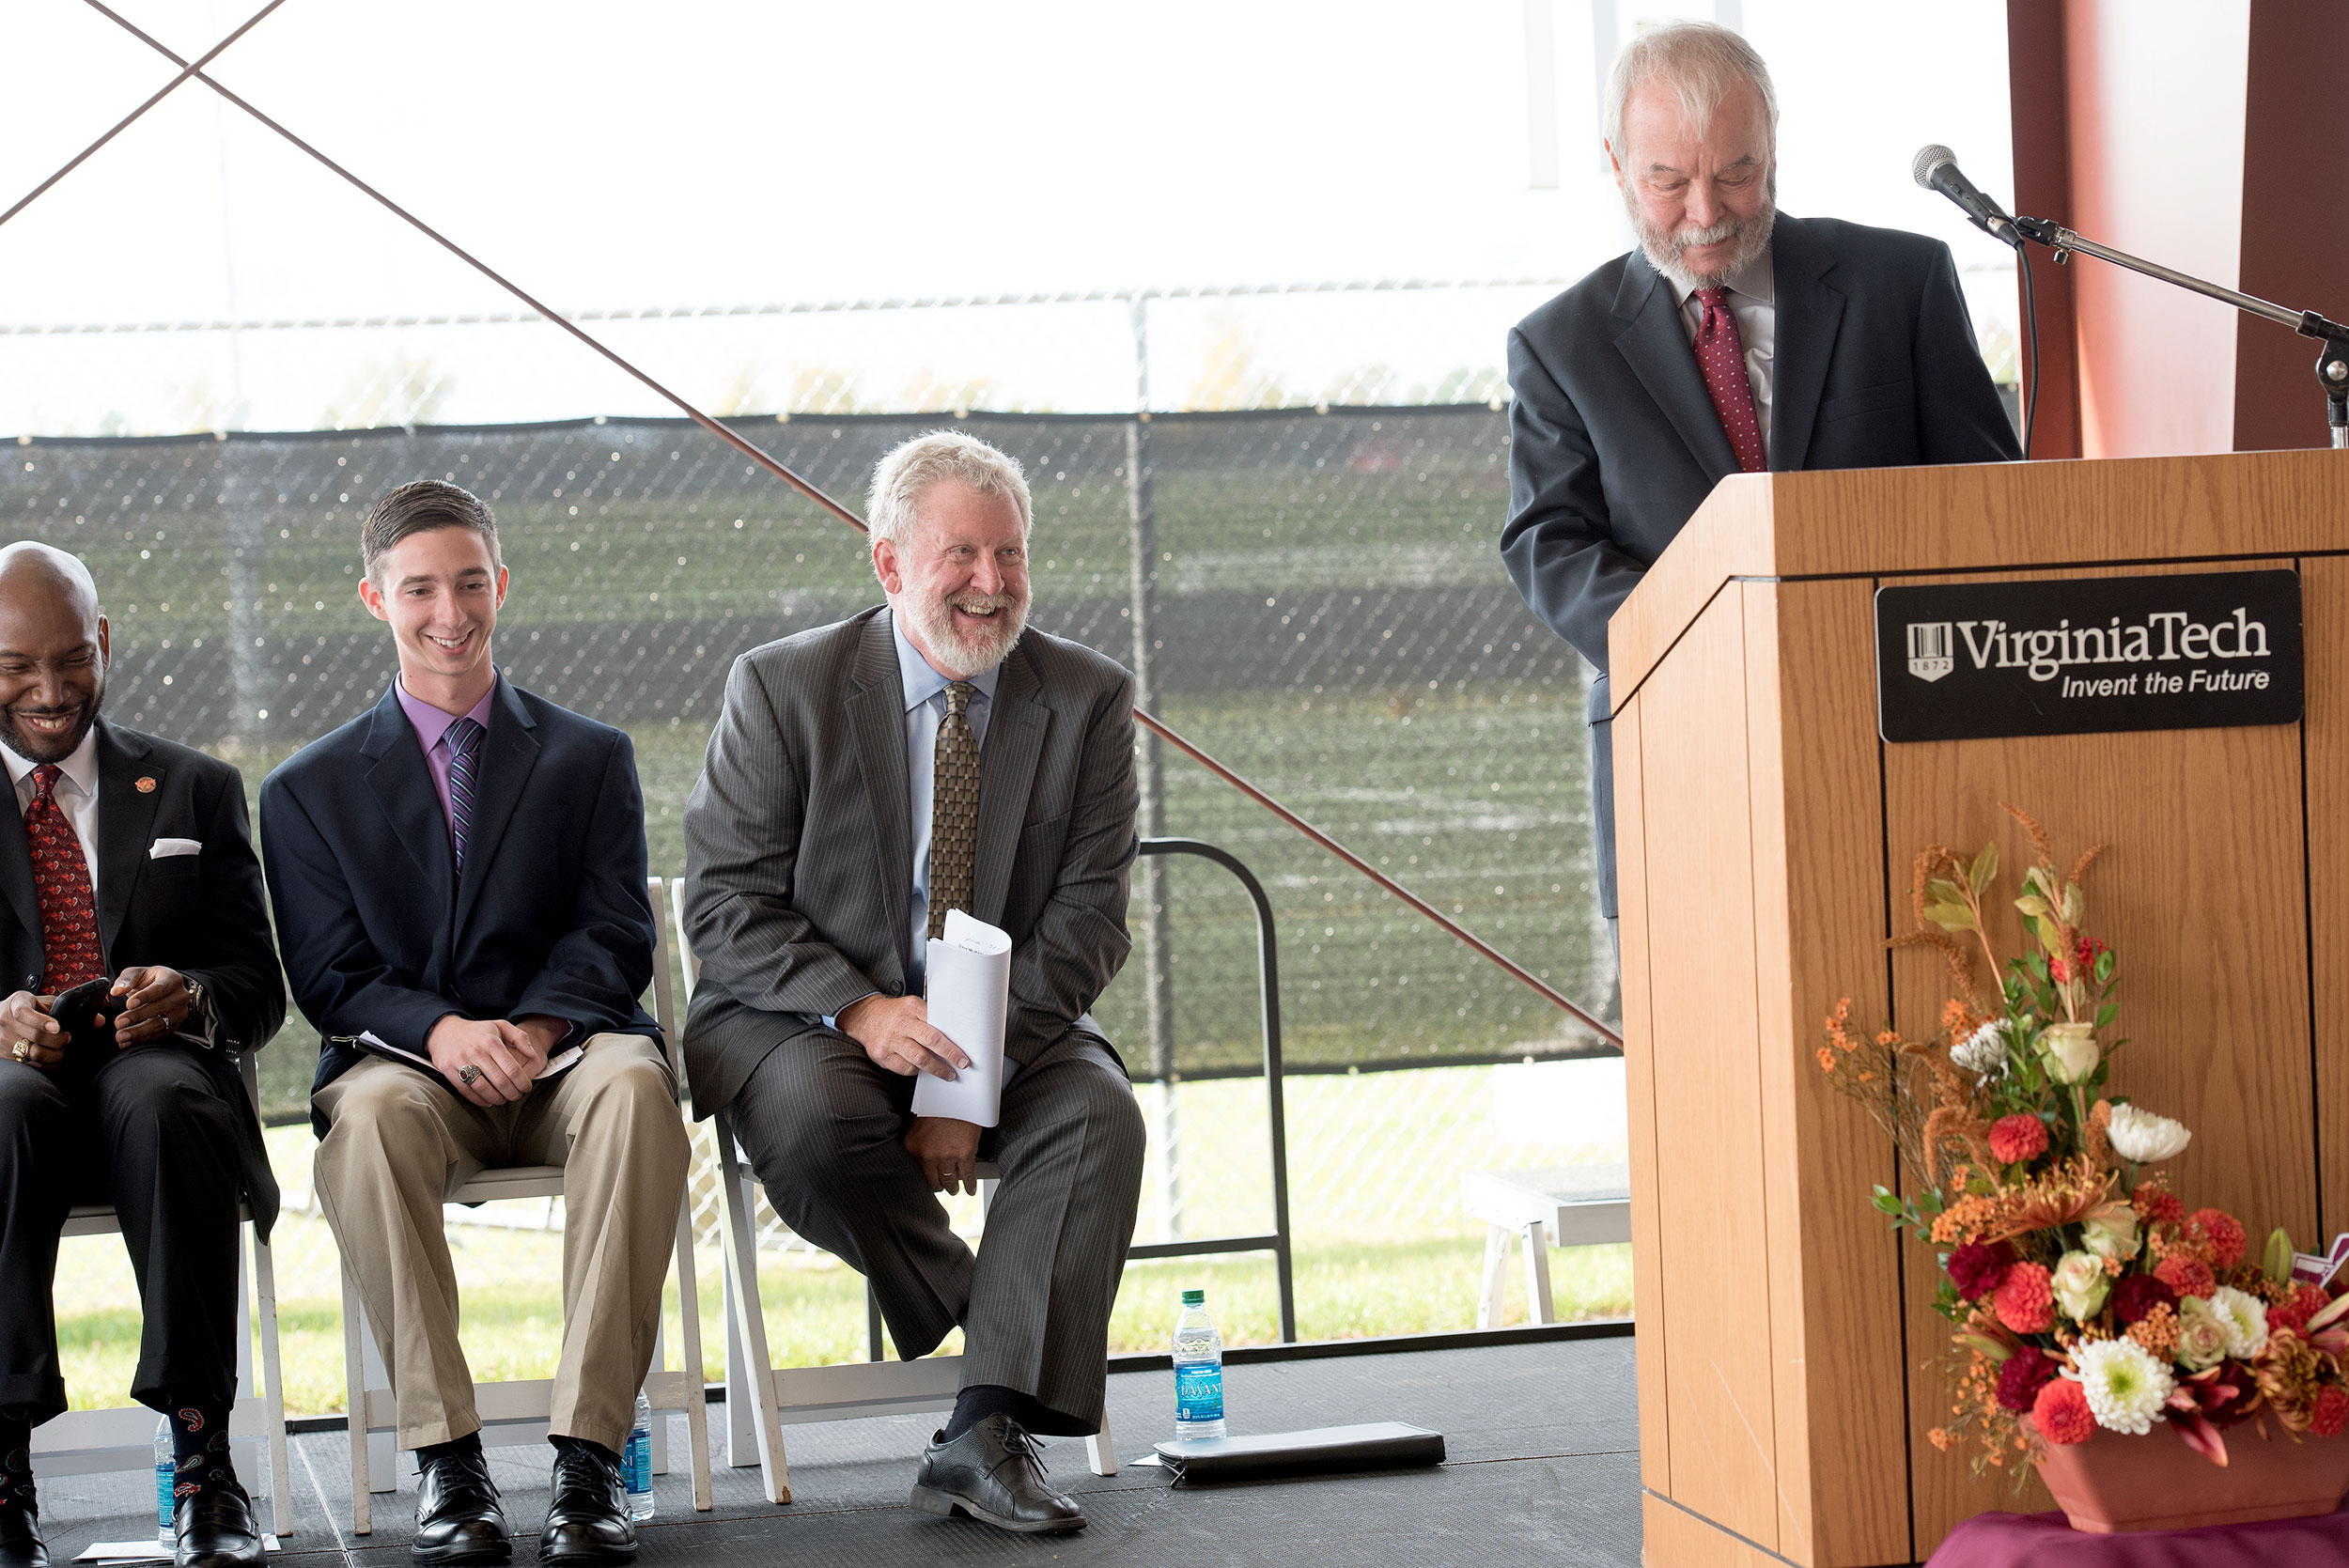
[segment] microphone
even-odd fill
[[[1937,144],[1924,147],[1915,156],[1911,171],[1919,186],[1941,193],[1964,210],[1974,225],[1994,237],[2019,248],[2023,241],[2011,218],[1995,200],[1983,193],[1959,170],[1951,148]]]

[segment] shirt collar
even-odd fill
[[[495,678],[489,692],[465,715],[454,715],[409,693],[399,676],[395,675],[395,692],[401,708],[417,735],[423,750],[428,753],[443,738],[446,730],[459,717],[469,718],[487,728],[498,687]]]
[[[95,723],[73,752],[58,765],[64,776],[85,795],[94,799],[99,771],[96,754],[97,735]],[[12,784],[20,784],[39,765],[22,756],[13,749],[0,744],[0,760],[5,762]]]
[[[1771,251],[1766,247],[1762,254],[1745,268],[1723,280],[1723,286],[1734,298],[1733,307],[1737,301],[1774,306],[1774,268]],[[1677,304],[1685,307],[1694,290],[1683,287],[1679,281],[1667,278]]]
[[[908,712],[929,701],[950,684],[949,677],[936,671],[905,636],[893,608],[890,613],[893,631]],[[970,680],[981,699],[991,701],[1002,668],[1000,662]]]

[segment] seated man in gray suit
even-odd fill
[[[899,1353],[917,1358],[964,1327],[963,1385],[953,1416],[924,1454],[912,1503],[1032,1533],[1081,1529],[1084,1515],[1046,1483],[1028,1434],[1092,1435],[1102,1422],[1107,1327],[1136,1217],[1144,1132],[1122,1063],[1087,1012],[1128,956],[1128,873],[1136,849],[1131,676],[1116,663],[1072,642],[1027,631],[1030,495],[1017,461],[974,438],[941,431],[903,443],[878,465],[870,511],[872,560],[889,605],[752,650],[734,664],[705,768],[686,810],[688,934],[702,969],[683,1043],[699,1117],[731,1107],[737,1133],[777,1211],[793,1229],[868,1275]],[[927,1021],[923,991],[926,945],[954,908],[1005,930],[1013,941],[1000,1126],[910,1114],[916,1073],[952,1079],[970,1059]],[[982,1154],[1001,1165],[983,1247],[974,1259],[934,1194],[970,1188]]]

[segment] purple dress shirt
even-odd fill
[[[400,678],[395,677],[395,692],[399,705],[417,735],[446,822],[449,818],[451,757],[445,732],[459,717],[470,718],[487,730],[501,675],[487,694],[465,715],[453,715],[409,693]],[[577,1025],[559,1019],[565,1026],[553,1048],[559,1049],[576,1034]]]
[[[459,717],[470,718],[487,730],[497,688],[495,680],[490,691],[465,715],[453,715],[407,692],[403,682],[396,677],[396,697],[417,736],[446,821],[449,815],[451,754],[444,736]]]

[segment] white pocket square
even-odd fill
[[[203,846],[200,841],[191,839],[164,837],[154,840],[150,846],[149,855],[151,860],[199,854]]]

